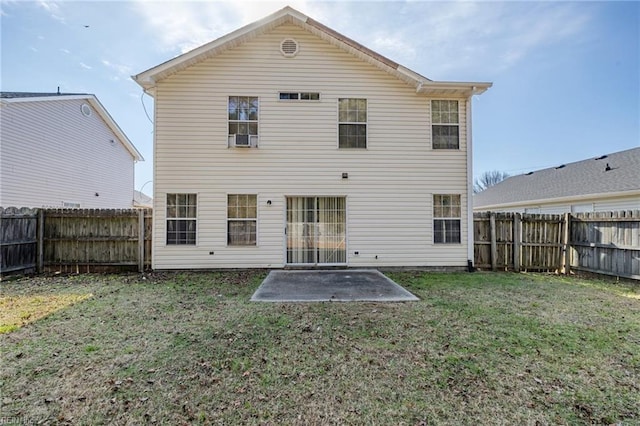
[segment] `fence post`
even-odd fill
[[[36,269],[37,273],[42,273],[44,269],[44,223],[45,223],[44,219],[45,213],[43,208],[38,209],[37,224],[37,256]]]
[[[490,212],[490,227],[491,249],[491,265],[492,271],[497,271],[497,254],[496,221],[495,212]]]
[[[513,252],[514,272],[520,272],[520,256],[521,234],[521,213],[515,213],[513,217]]]
[[[144,209],[138,209],[138,272],[144,272],[145,238],[145,218]]]
[[[570,239],[571,227],[571,213],[566,212],[564,216],[563,233],[562,239],[563,259],[563,273],[566,275],[570,275],[571,257]]]

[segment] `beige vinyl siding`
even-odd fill
[[[81,105],[89,102],[79,99],[64,100],[16,102],[4,104],[0,107],[1,121],[1,164],[0,205],[24,207],[63,207],[63,202],[78,202],[82,208],[131,208],[133,199],[134,159],[94,109],[88,118],[81,113]]]
[[[640,195],[632,195],[628,196],[622,196],[603,198],[595,198],[581,197],[573,201],[569,201],[550,203],[545,204],[541,203],[529,205],[520,205],[511,207],[505,206],[491,210],[497,212],[518,212],[523,213],[527,209],[538,209],[535,213],[546,214],[561,214],[571,212],[572,206],[586,206],[590,204],[593,212],[602,212],[632,210],[640,210]]]
[[[594,205],[594,211],[610,211],[633,210],[640,210],[640,194],[626,197],[619,197],[606,199],[596,200],[593,201]]]
[[[285,196],[345,196],[347,200],[347,257],[349,266],[465,266],[467,259],[467,216],[461,217],[462,245],[433,245],[432,197],[435,192],[461,194],[463,212],[467,210],[466,121],[466,99],[459,99],[460,117],[460,150],[432,150],[430,140],[430,98],[416,94],[415,89],[293,25],[284,25],[248,43],[191,67],[158,83],[156,91],[156,103],[154,268],[283,267],[285,259]],[[198,241],[195,247],[165,246],[165,193],[198,192]],[[258,195],[258,241],[256,247],[226,247],[226,196],[230,193],[249,193]],[[259,149],[227,149],[227,96],[259,96]],[[338,98],[367,98],[367,149],[338,150]],[[279,91],[320,92],[320,101],[300,102],[279,100]],[[286,38],[293,38],[300,44],[300,53],[293,58],[284,58],[279,51],[279,43]],[[349,173],[349,179],[342,179],[342,172]]]

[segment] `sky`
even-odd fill
[[[135,188],[151,195],[153,186],[153,101],[130,77],[277,11],[288,5],[381,54],[433,80],[491,82],[494,86],[473,100],[473,144],[474,178],[493,170],[515,175],[640,146],[640,2],[509,2],[357,1],[323,2],[304,0],[249,2],[240,0],[222,1],[38,1],[0,0],[1,51],[0,60],[0,90],[5,91],[47,92],[94,93],[146,160],[137,164]]]

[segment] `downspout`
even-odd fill
[[[157,128],[158,119],[157,115],[158,113],[157,102],[157,86],[152,97],[153,101],[153,149],[154,163],[152,172],[153,186],[153,197],[152,220],[153,230],[158,229],[157,223],[159,214],[159,201],[157,195],[157,188],[156,183],[158,182],[157,177],[157,161],[154,160],[157,158],[157,146],[158,148],[157,137],[158,133]],[[157,250],[152,246],[151,265],[152,270],[156,269],[157,257]],[[156,235],[152,235],[153,241],[159,241]],[[164,201],[166,204],[166,194]],[[166,208],[164,214],[166,218]],[[166,228],[166,220],[164,225]]]
[[[471,106],[474,90],[472,90],[467,100],[466,111],[466,131],[467,159],[467,223],[468,227],[467,234],[467,255],[468,259],[467,263],[469,272],[474,271],[474,232],[473,209],[473,160],[472,137],[472,119]]]
[[[156,254],[155,245],[158,240],[154,230],[158,229],[157,222],[159,209],[156,185],[157,179],[156,180],[157,170],[157,161],[153,161],[152,176],[153,188],[152,195],[153,199],[152,204],[152,238],[151,263],[151,268],[152,270],[156,269]],[[153,100],[153,107],[152,122],[153,130],[152,145],[153,158],[157,159],[157,130],[156,126],[157,120],[157,105],[156,93],[151,94],[150,89],[148,89],[143,86],[143,96],[145,94]],[[143,101],[143,107],[148,118],[150,119]]]

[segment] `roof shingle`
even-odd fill
[[[587,195],[593,194],[614,193],[640,190],[640,147],[631,149],[555,167],[540,170],[521,175],[511,177],[479,193],[474,195],[474,207],[494,206],[508,204]]]
[[[52,93],[40,92],[0,92],[0,98],[5,99],[29,98],[34,97],[41,97],[64,96],[91,95],[86,93],[62,93],[56,92]]]

